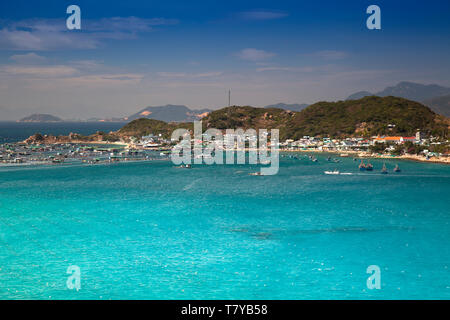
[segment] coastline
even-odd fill
[[[428,158],[423,155],[408,154],[402,155],[397,155],[373,153],[366,151],[344,150],[322,150],[314,148],[315,149],[284,149],[280,148],[278,152],[299,153],[326,153],[339,155],[341,157],[350,157],[364,159],[362,158],[385,159],[406,160],[427,163],[450,164],[450,157],[446,156],[438,156],[434,155]],[[51,135],[44,138],[43,141],[37,141],[34,139],[36,135],[32,136],[15,144],[27,145],[38,142],[44,145],[78,144],[104,146],[115,147],[127,150],[133,149],[142,150],[170,150],[171,146],[161,146],[157,148],[147,148],[132,142],[117,141],[92,140],[88,141],[81,139],[77,139],[72,134],[68,136],[62,136],[56,137]],[[254,149],[245,148],[246,153]],[[237,151],[240,149],[234,148],[233,152]]]
[[[327,150],[288,150],[280,149],[280,152],[297,152],[312,153],[310,152],[317,153],[329,153],[342,155],[345,154],[347,155],[342,157],[349,157],[351,156],[359,158],[365,158],[386,159],[409,160],[418,162],[433,163],[446,164],[450,164],[450,157],[437,157],[433,156],[428,159],[424,156],[414,155],[410,155],[412,154],[398,156],[385,154],[374,154],[369,152],[361,151],[349,151]]]

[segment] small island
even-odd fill
[[[64,121],[60,118],[52,115],[46,114],[32,114],[32,115],[25,117],[19,120],[18,122],[59,122]]]

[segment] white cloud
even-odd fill
[[[95,61],[87,60],[82,61],[73,61],[68,65],[25,65],[11,64],[0,67],[0,81],[6,81],[6,83],[20,83],[25,84],[28,88],[36,90],[55,90],[55,88],[85,87],[87,88],[137,84],[144,78],[144,74],[116,72]]]
[[[324,59],[329,60],[338,60],[346,58],[348,55],[348,53],[342,51],[330,50],[323,50],[325,51],[320,51],[315,54],[317,56]]]
[[[173,24],[177,23],[177,20],[160,18],[146,19],[134,17],[114,17],[95,20],[90,20],[86,19],[82,20],[82,31],[70,31],[66,29],[66,23],[64,19],[31,19],[18,21],[4,25],[0,32],[0,48],[4,50],[29,50],[38,51],[59,49],[94,49],[98,47],[103,39],[124,39],[137,37],[137,34],[152,31],[154,26]]]
[[[289,15],[288,14],[284,12],[277,11],[261,10],[254,10],[250,11],[247,11],[238,13],[238,15],[241,19],[250,20],[270,20],[282,18],[283,18]]]
[[[315,68],[311,67],[280,67],[268,66],[270,67],[265,67],[257,68],[256,71],[258,72],[277,71],[297,72],[313,72]]]
[[[87,75],[76,77],[70,77],[62,79],[62,84],[69,86],[85,86],[89,87],[96,86],[124,85],[137,84],[143,79],[144,75],[141,74],[125,73],[123,74],[107,74],[91,75]]]
[[[250,61],[256,62],[266,60],[271,58],[275,56],[277,54],[270,52],[256,49],[252,48],[247,48],[242,50],[236,54],[240,59]]]
[[[70,63],[79,67],[92,68],[97,68],[103,66],[103,61],[91,60],[72,60],[74,61],[70,61]]]
[[[9,65],[11,66],[6,66],[1,69],[0,70],[10,75],[20,75],[40,77],[58,77],[74,75],[78,72],[77,69],[67,66],[58,65],[54,66],[45,66],[41,67],[33,66],[17,66]]]
[[[151,31],[153,26],[164,25],[169,25],[179,23],[176,19],[155,18],[145,19],[132,16],[130,17],[119,17],[105,18],[98,20],[87,20],[84,25],[86,30],[90,32],[113,32],[118,31],[126,33],[147,32]]]
[[[159,72],[156,74],[162,77],[179,78],[183,78],[187,76],[187,74],[182,72]]]
[[[93,49],[99,46],[99,39],[95,37],[78,33],[70,33],[65,31],[51,32],[45,32],[37,30],[26,30],[28,31],[13,29],[14,30],[2,29],[0,32],[0,48],[4,50],[25,50],[42,51],[56,49],[56,50],[63,49]]]
[[[195,73],[194,73],[174,72],[159,72],[156,74],[162,77],[173,78],[201,78],[216,77],[222,75],[222,72],[215,72]]]
[[[10,57],[10,60],[12,60],[17,63],[22,64],[27,64],[31,65],[36,64],[40,64],[46,62],[47,59],[44,57],[36,54],[32,52],[25,54],[17,54]]]

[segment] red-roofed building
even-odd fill
[[[388,136],[386,137],[378,137],[374,139],[374,143],[394,143],[401,144],[407,142],[407,141],[414,142],[416,141],[416,137],[411,137],[393,136]]]

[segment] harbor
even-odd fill
[[[77,144],[73,143],[44,145],[30,145],[19,143],[10,143],[0,145],[0,166],[28,165],[52,165],[75,164],[93,164],[110,163],[130,161],[167,160],[169,156],[156,150],[146,150],[130,149],[125,145],[86,144]]]

